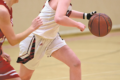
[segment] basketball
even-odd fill
[[[112,22],[109,16],[103,13],[97,13],[93,15],[90,19],[88,23],[88,26],[91,33],[96,36],[101,37],[106,35],[111,31],[112,27]]]

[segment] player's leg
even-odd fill
[[[45,52],[46,48],[47,47],[44,47],[48,45],[48,47],[51,41],[46,42],[47,40],[42,38],[42,37],[36,35],[35,34],[33,38],[31,37],[30,36],[28,37],[20,43],[20,54],[24,55],[23,56],[19,56],[18,61],[16,62],[21,63],[20,65],[20,69],[19,74],[22,80],[30,80],[31,77],[35,69],[39,64],[40,59],[42,58]],[[32,38],[32,40],[30,39]],[[49,44],[47,44],[48,42]],[[30,43],[30,47],[29,45]],[[28,54],[30,55],[27,55]]]
[[[35,70],[31,70],[27,68],[22,64],[20,64],[20,68],[19,75],[21,79],[22,80],[30,80],[31,77],[34,71]]]
[[[8,80],[21,80],[18,76],[17,78],[5,79]]]
[[[56,51],[54,52],[53,52],[51,56],[52,56],[61,61],[70,67],[70,80],[81,80],[81,62],[80,61],[73,51],[66,45]]]
[[[70,67],[70,80],[81,80],[81,63],[79,59],[71,49],[67,46],[65,41],[62,39],[61,38],[59,35],[57,36],[56,37],[48,48],[47,52],[46,53],[49,57],[50,55],[61,61]]]
[[[56,37],[48,48],[47,52],[46,53],[49,57],[50,55],[61,61],[70,67],[70,80],[81,80],[81,63],[79,59],[71,49],[67,46],[65,41],[62,39],[61,38],[59,35],[57,36]]]
[[[31,66],[34,61],[33,60],[34,58],[34,53],[35,49],[34,51],[35,47],[35,43],[34,45],[35,41],[35,38],[33,34],[30,34],[29,36],[22,41],[20,42],[19,46],[20,50],[20,54],[18,58],[17,63],[20,63],[20,66],[19,75],[21,79],[22,80],[30,80],[31,77],[34,71],[34,70],[31,69],[33,66]],[[30,64],[29,62],[30,61],[32,61],[32,62],[30,66],[27,64]],[[29,67],[30,69],[28,69]]]

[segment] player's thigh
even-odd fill
[[[22,64],[20,64],[20,69],[19,73],[20,77],[25,77],[23,76],[30,77],[31,77],[34,71],[35,70],[31,70],[27,68]]]
[[[62,47],[54,52],[53,52],[51,56],[52,56],[59,60],[63,62],[67,65],[69,66],[73,66],[75,64],[80,64],[80,60],[79,59],[76,55],[69,47],[69,46],[66,45]]]
[[[21,80],[18,76],[17,78],[5,79],[8,80]]]

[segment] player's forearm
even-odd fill
[[[76,18],[83,19],[83,14],[85,13],[77,11],[73,10],[72,9],[71,15],[68,17],[72,18]]]
[[[35,30],[30,27],[28,29],[21,33],[14,35],[16,36],[14,36],[10,38],[12,39],[8,40],[11,45],[13,46],[17,44],[24,39],[29,35],[31,34],[29,33],[31,33]]]
[[[55,17],[55,22],[61,25],[71,27],[78,27],[79,26],[77,21],[75,21],[66,16],[61,16],[63,17]]]

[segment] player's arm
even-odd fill
[[[91,16],[95,14],[96,12],[97,11],[93,11],[89,13],[80,12],[78,11],[72,10],[71,15],[68,17],[73,18],[86,19],[88,19],[89,20]]]
[[[83,16],[84,12],[81,12],[73,10],[72,9],[71,14],[69,17],[72,18],[76,18],[83,19]]]
[[[32,32],[36,29],[41,25],[43,24],[41,23],[39,18],[34,19],[31,26],[26,30],[24,32],[17,34],[14,33],[10,20],[10,17],[8,12],[6,8],[5,9],[4,7],[0,9],[0,28],[3,33],[6,37],[8,41],[11,45],[14,45],[18,43],[24,39]]]
[[[58,0],[58,4],[56,9],[55,18],[56,23],[57,23],[64,26],[72,27],[76,27],[80,29],[82,31],[85,29],[85,25],[79,22],[75,21],[70,18],[66,16],[66,14],[68,7],[70,4],[71,0]]]

